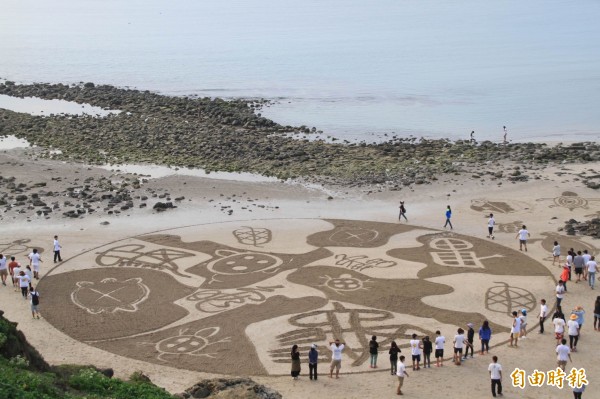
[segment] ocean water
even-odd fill
[[[3,0],[0,12],[0,78],[24,82],[73,82],[88,81],[153,90],[168,94],[231,97],[261,97],[274,100],[275,104],[262,110],[262,114],[284,124],[315,126],[333,137],[371,141],[394,135],[401,136],[467,138],[473,129],[476,139],[500,141],[506,124],[509,140],[600,141],[600,2],[596,0],[563,1],[555,0],[454,1],[444,0],[381,0],[372,2],[348,0],[254,0],[184,1],[136,0]]]

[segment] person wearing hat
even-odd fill
[[[527,334],[527,329],[526,331],[527,323],[527,309],[523,308],[521,311],[521,317],[520,315],[521,323],[521,328],[520,335],[521,339],[525,339]]]
[[[577,352],[577,349],[576,349],[579,337],[579,325],[577,322],[577,314],[571,314],[570,319],[567,323],[567,326],[569,338],[569,346],[572,352]]]
[[[310,380],[317,380],[317,372],[318,356],[319,354],[317,350],[317,345],[313,343],[310,350],[308,354],[309,362],[308,364],[309,368],[309,374]]]

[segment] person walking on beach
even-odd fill
[[[480,328],[478,333],[481,344],[481,355],[488,354],[489,352],[489,343],[491,339],[492,334],[492,330],[489,326],[489,321],[485,320]]]
[[[309,374],[310,380],[317,380],[318,375],[317,374],[318,356],[317,345],[313,343],[310,350],[308,354],[309,362]]]
[[[397,370],[396,374],[398,378],[397,396],[398,395],[403,395],[403,393],[401,390],[404,380],[404,376],[409,377],[409,375],[406,371],[406,367],[404,364],[405,357],[401,355],[397,364]]]
[[[370,362],[370,368],[377,368],[377,361],[379,344],[378,344],[376,336],[372,336],[372,338],[370,342],[369,341]]]
[[[559,268],[560,266],[560,262],[561,248],[558,242],[554,240],[554,244],[552,252],[553,257],[553,261],[552,265],[555,265],[553,264],[558,263]]]
[[[298,345],[294,344],[292,347],[291,352],[291,375],[294,380],[297,380],[301,370],[301,367],[300,354],[298,350]]]
[[[558,283],[562,287],[563,293],[563,294],[567,292],[567,282],[569,278],[569,273],[568,266],[565,264]],[[558,293],[559,289],[557,285],[556,293],[557,291],[557,306],[560,306],[560,301],[558,301],[559,295],[558,297]],[[562,295],[560,298],[562,302]]]
[[[436,367],[443,367],[444,347],[445,341],[445,337],[441,335],[441,333],[438,329],[436,332],[435,347]]]
[[[395,341],[391,341],[391,346],[388,353],[389,353],[390,364],[391,368],[391,375],[395,375],[397,370],[398,355],[401,351],[401,350],[397,345]]]
[[[19,276],[19,284],[23,298],[27,300],[30,283],[30,279],[28,275],[23,271],[20,271]]]
[[[576,255],[574,256],[573,260],[573,264],[575,272],[577,276],[576,284],[580,282],[582,278],[584,266],[585,266],[584,261],[584,259],[581,251],[578,251]]]
[[[61,247],[58,240],[58,236],[56,235],[55,234],[53,243],[54,259],[54,263],[61,262],[62,262],[61,253],[60,254],[61,248]]]
[[[20,286],[20,279],[19,281],[21,270],[21,266],[18,262],[15,267],[14,265],[13,270],[14,277],[13,278],[13,287],[15,292],[18,291],[18,290]]]
[[[597,263],[594,256],[591,256],[590,260],[587,263],[588,283],[591,289],[593,290],[595,286],[595,282],[597,269]]]
[[[333,371],[335,367],[336,373],[336,379],[339,378],[339,371],[341,367],[342,356],[342,352],[346,346],[338,340],[340,339],[335,339],[335,341],[330,343],[330,349],[332,352],[332,361],[330,367],[330,373],[329,377],[332,378],[333,376]]]
[[[34,273],[34,277],[35,279],[39,279],[40,262],[43,262],[42,258],[41,260],[41,255],[39,254],[37,249],[33,249],[29,256],[30,261],[29,265],[32,266]]]
[[[471,143],[474,143],[476,141],[474,137],[475,132],[473,130],[470,134],[470,139]]]
[[[569,346],[566,345],[566,339],[562,338],[560,344],[556,347],[557,359],[557,366],[565,371],[566,366],[568,360],[572,363],[572,359],[570,354],[571,352]]]
[[[489,364],[488,369],[491,381],[491,386],[492,396],[495,397],[498,395],[503,397],[502,390],[502,366],[498,362],[498,357],[493,355],[492,360],[493,362]],[[497,388],[497,394],[495,393]]]
[[[445,225],[442,227],[446,228],[449,225],[452,231],[453,227],[451,222],[452,212],[450,205],[448,205],[445,213],[446,219]]]
[[[404,201],[400,201],[399,212],[399,219],[400,221],[403,216],[405,220],[408,221],[406,215],[406,209],[404,205]]]
[[[32,318],[35,318],[40,319],[40,315],[38,307],[39,307],[39,292],[34,288],[36,287],[31,286],[29,294],[30,296],[31,301],[31,306]]]
[[[567,327],[569,338],[569,346],[572,352],[576,352],[577,351],[576,347],[579,339],[579,325],[577,322],[577,314],[571,314],[570,319],[567,323]]]
[[[559,307],[558,305],[557,310],[553,316],[552,322],[554,325],[555,337],[557,341],[558,345],[564,337],[564,329],[566,325],[562,311],[560,309],[560,305]]]
[[[584,306],[579,305],[575,307],[575,308],[571,313],[577,316],[576,320],[579,326],[579,336],[581,336],[581,331],[584,323],[584,319],[585,311],[583,307]]]
[[[546,319],[548,315],[548,306],[546,305],[546,301],[545,299],[541,299],[540,303],[539,324],[540,326],[539,333],[542,334],[544,333],[544,322]]]
[[[521,320],[520,333],[520,338],[523,339],[527,338],[527,309],[523,308],[521,311],[521,316],[519,316],[520,320]]]
[[[417,334],[413,332],[412,336],[412,340],[410,340],[411,353],[412,357],[412,365],[413,371],[418,370],[420,370],[421,351],[422,347],[421,341],[417,338]]]
[[[493,232],[494,230],[495,222],[494,215],[491,213],[490,213],[488,221],[488,234],[487,238],[495,239],[494,238]]]
[[[600,296],[597,296],[594,306],[594,330],[596,331],[600,331]]]
[[[510,342],[509,346],[517,348],[518,346],[518,340],[520,333],[521,324],[521,320],[519,316],[517,311],[512,311],[513,320],[511,328]]]
[[[6,286],[6,281],[8,277],[8,266],[6,260],[6,256],[5,258],[3,254],[0,254],[0,278],[3,286]]]
[[[583,279],[586,280],[587,280],[588,276],[588,271],[587,264],[591,259],[592,256],[589,254],[587,249],[585,250],[583,250],[583,252],[582,256],[584,261],[583,274]]]
[[[14,270],[15,272],[15,268],[19,267],[19,271],[20,269],[20,264],[16,261],[14,256],[11,256],[11,262],[8,263],[9,275],[10,273],[12,286],[15,287],[15,282],[16,276]]]
[[[520,239],[519,240],[519,248],[522,252],[523,248],[524,248],[527,253],[527,240],[530,235],[525,225],[522,225],[522,229],[518,231],[516,238]]]

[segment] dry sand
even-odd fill
[[[44,249],[40,287],[42,320],[32,320],[27,303],[13,289],[0,287],[0,299],[6,317],[14,321],[50,363],[79,363],[114,368],[117,376],[125,377],[140,369],[159,385],[178,393],[202,379],[222,375],[247,375],[281,392],[285,398],[394,398],[396,379],[389,374],[387,352],[379,352],[379,370],[369,370],[363,349],[364,337],[379,331],[382,348],[393,338],[405,349],[409,333],[430,334],[440,327],[447,339],[446,354],[450,353],[455,328],[489,319],[495,332],[491,353],[498,355],[504,370],[504,397],[542,398],[571,396],[553,387],[512,388],[509,375],[515,368],[546,371],[555,368],[553,328],[547,320],[545,336],[533,329],[515,350],[504,345],[511,319],[504,313],[507,305],[495,297],[507,286],[513,287],[511,308],[530,305],[529,326],[535,325],[539,307],[530,303],[544,297],[554,306],[554,280],[561,270],[549,258],[549,243],[557,238],[566,254],[567,247],[598,249],[598,242],[584,237],[563,237],[556,231],[568,219],[586,220],[600,212],[600,194],[577,181],[576,174],[600,166],[587,164],[539,170],[540,179],[518,184],[456,176],[441,177],[433,184],[380,193],[373,189],[320,189],[282,183],[251,183],[181,176],[152,179],[145,185],[187,198],[177,208],[158,214],[150,208],[134,209],[115,215],[92,214],[81,219],[29,216],[3,219],[0,241],[4,255],[14,254],[23,264],[30,247]],[[404,389],[405,397],[482,397],[490,395],[487,368],[492,355],[476,356],[459,367],[451,365],[411,372]],[[580,345],[572,366],[585,368],[590,384],[584,396],[600,397],[595,355],[600,346],[600,332],[593,331],[593,304],[597,294],[584,283],[571,283],[562,307],[567,311],[582,304],[587,312]],[[1,174],[35,182],[43,178],[49,167],[68,185],[71,180],[109,172],[77,165],[30,159],[17,150],[0,153]],[[340,380],[329,380],[326,343],[336,332],[349,341]],[[323,358],[318,382],[307,380],[306,349],[312,341],[318,344]],[[302,353],[302,375],[296,382],[289,377],[288,347],[298,342]],[[522,223],[531,233],[528,253],[519,252],[515,234]],[[64,263],[52,264],[52,235],[59,235]],[[492,211],[497,218],[496,240],[487,240],[487,216]],[[452,205],[454,231],[443,230],[444,212],[447,204]],[[398,200],[405,200],[410,226],[397,221]],[[458,265],[443,257],[446,252],[458,251],[463,258]]]

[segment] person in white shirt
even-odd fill
[[[556,312],[552,320],[552,322],[554,325],[555,337],[557,341],[557,345],[563,339],[564,335],[564,329],[566,325],[563,314],[560,312]]]
[[[406,367],[403,362],[404,362],[405,358],[404,356],[400,356],[398,361],[397,364],[397,370],[396,374],[398,378],[397,396],[398,395],[403,395],[401,389],[403,385],[404,377],[409,377],[408,373],[406,371]]]
[[[491,384],[492,396],[496,397],[496,389],[497,387],[497,392],[499,396],[503,396],[502,391],[502,366],[498,363],[498,359],[497,355],[492,357],[493,362],[489,364],[488,369],[490,376],[491,380]]]
[[[584,263],[583,261],[584,266],[583,271],[583,276],[584,280],[587,280],[588,276],[587,263],[588,262],[591,260],[591,256],[588,251],[589,250],[584,250],[582,256]]]
[[[1,281],[3,286],[6,286],[6,281],[8,277],[8,267],[6,261],[6,256],[5,258],[3,254],[0,254],[0,275]]]
[[[412,357],[412,363],[413,371],[416,370],[420,370],[420,366],[421,354],[422,345],[421,341],[417,338],[417,334],[413,333],[412,335],[412,339],[410,342],[411,351]]]
[[[341,367],[342,352],[346,346],[342,343],[341,344],[339,339],[335,339],[335,342],[330,342],[330,349],[332,352],[332,362],[330,368],[330,378],[334,377],[333,376],[333,371],[335,367],[336,370],[336,379],[339,378],[339,371]]]
[[[539,319],[540,323],[540,328],[539,333],[542,334],[544,333],[544,322],[546,319],[548,315],[548,308],[546,304],[546,300],[545,299],[541,299],[540,304],[541,302],[540,309]]]
[[[440,330],[436,331],[435,348],[436,367],[442,367],[443,365],[444,347],[445,341],[445,337],[441,335],[441,334]]]
[[[28,256],[30,260],[30,265],[33,269],[34,273],[34,277],[35,279],[39,279],[40,262],[43,262],[39,253],[37,249],[33,249],[29,256]]]
[[[516,237],[519,238],[519,244],[520,244],[519,248],[522,252],[524,246],[526,253],[527,251],[527,240],[529,236],[530,238],[530,234],[527,230],[525,225],[523,225],[521,231],[520,229]]]
[[[19,280],[21,269],[21,265],[19,264],[13,268],[13,285],[15,293],[17,290],[18,292],[19,284]]]
[[[54,259],[54,263],[61,262],[62,262],[61,253],[60,254],[61,248],[61,247],[58,240],[58,236],[56,234],[54,237],[53,243]]]
[[[597,269],[597,263],[594,256],[591,256],[589,261],[587,262],[586,267],[588,278],[588,283],[592,290],[594,289]]]
[[[560,262],[561,248],[558,242],[554,240],[554,244],[552,252],[553,258],[553,266],[558,260],[558,264],[560,268]]]
[[[567,362],[567,360],[571,362],[572,364],[572,358],[571,360],[570,351],[571,353],[569,346],[566,345],[566,339],[562,339],[560,344],[556,347],[557,359],[557,364],[564,372]]]
[[[567,326],[569,338],[569,346],[572,352],[577,352],[577,345],[579,337],[579,324],[577,321],[578,318],[576,314],[571,314],[570,319],[567,323]]]
[[[457,335],[455,335],[453,343],[454,345],[454,351],[453,358],[455,365],[461,365],[461,361],[463,350],[465,337],[464,336],[464,331],[461,327],[457,331]]]
[[[520,334],[521,328],[521,323],[522,321],[518,314],[517,310],[512,312],[513,318],[513,322],[511,328],[510,345],[508,346],[513,347],[518,347],[518,339]]]
[[[493,231],[494,229],[495,224],[495,220],[493,215],[494,214],[490,213],[488,223],[488,238],[494,239]]]
[[[24,271],[20,271],[19,276],[19,284],[21,291],[22,295],[26,300],[28,296],[29,287],[31,281],[29,277]]]

